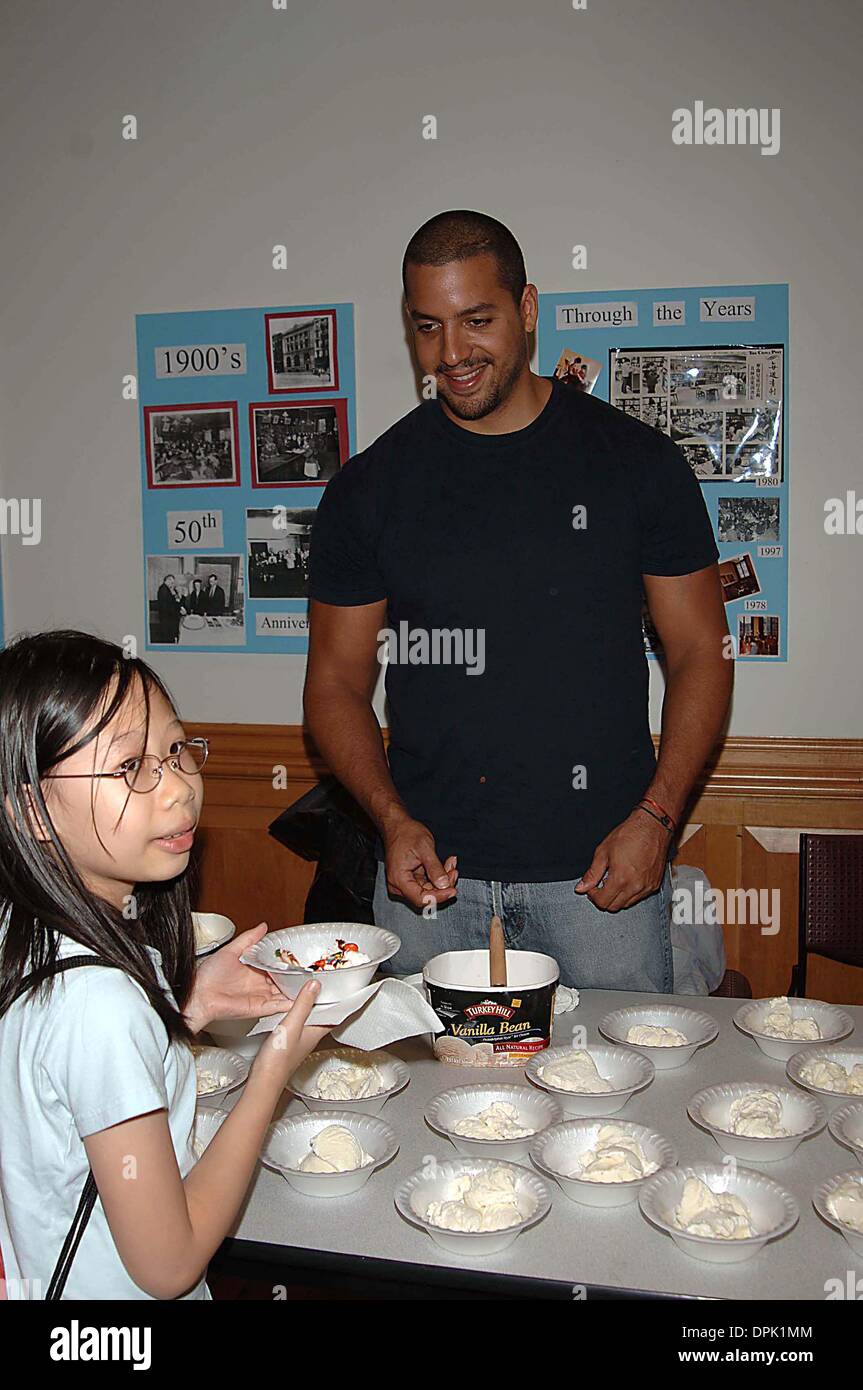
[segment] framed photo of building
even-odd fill
[[[339,378],[337,348],[336,315],[334,310],[319,310],[312,312],[289,314],[271,313],[265,315],[267,364],[270,393],[339,390]]]

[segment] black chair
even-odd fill
[[[805,997],[808,953],[812,952],[841,963],[863,967],[863,835],[836,835],[801,833],[799,849],[799,916],[798,959],[792,970],[788,996]]]

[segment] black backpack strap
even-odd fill
[[[93,1172],[89,1170],[75,1214],[53,1272],[45,1297],[45,1301],[60,1301],[74,1258],[92,1212],[98,1193]],[[108,968],[119,968],[95,955],[84,954],[62,958],[57,961],[49,977],[80,966],[102,965]],[[18,997],[30,987],[39,976],[35,971],[22,979],[13,998]]]

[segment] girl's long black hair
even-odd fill
[[[57,959],[57,930],[121,969],[142,987],[171,1038],[189,1040],[193,1037],[182,1014],[193,985],[195,962],[188,870],[170,881],[135,885],[135,913],[128,921],[120,910],[93,893],[82,880],[58,836],[41,788],[41,778],[98,736],[128,699],[144,694],[146,739],[149,731],[151,691],[160,690],[176,713],[172,697],[155,672],[142,659],[127,657],[121,647],[90,634],[68,629],[16,637],[0,654],[0,923],[9,913],[0,956],[0,1017],[7,1010],[24,975],[36,973],[31,989],[51,989],[50,971]],[[159,949],[165,975],[180,1009],[174,1008],[160,986],[146,944]],[[50,844],[37,838],[32,827],[34,811],[50,836]],[[80,732],[99,707],[100,715],[89,733]]]

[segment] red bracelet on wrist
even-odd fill
[[[648,811],[655,819],[659,820],[662,825],[672,833],[676,833],[677,827],[675,820],[661,805],[651,798],[644,796],[638,806],[646,811],[648,807],[653,807],[654,811]]]

